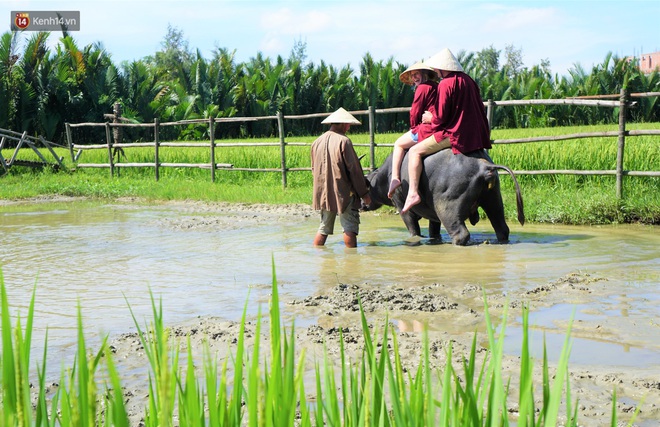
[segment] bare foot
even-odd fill
[[[417,194],[409,194],[407,197],[404,207],[401,211],[401,213],[405,213],[409,211],[412,207],[420,203],[421,199],[419,195]]]
[[[401,184],[400,180],[395,178],[394,177],[391,181],[387,196],[391,199],[393,196],[395,191]]]

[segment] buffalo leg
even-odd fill
[[[454,245],[464,246],[467,245],[470,239],[470,234],[464,222],[459,220],[456,220],[452,222],[447,222],[443,221],[444,226],[451,238]]]
[[[465,224],[464,220],[460,216],[460,203],[456,201],[447,202],[443,209],[443,207],[436,204],[435,209],[438,217],[452,240],[452,244],[463,246],[469,242],[470,238],[470,234]]]
[[[419,223],[419,217],[411,212],[407,212],[405,213],[401,213],[400,215],[410,234],[412,238],[413,237],[421,236],[421,231]]]
[[[430,220],[429,221],[429,238],[433,241],[439,243],[441,242],[441,223],[436,221]]]
[[[482,194],[481,206],[484,210],[497,236],[498,242],[503,243],[508,243],[510,230],[506,223],[503,203],[500,191],[499,190],[499,184]]]
[[[465,225],[465,221],[469,216],[472,203],[466,195],[469,191],[469,189],[464,193],[461,196],[451,200],[446,200],[443,202],[434,204],[434,208],[438,217],[452,240],[453,244],[462,246],[467,245],[470,239],[470,233]]]
[[[421,231],[419,223],[420,217],[416,214],[412,212],[401,213],[402,207],[406,197],[401,195],[402,191],[398,191],[392,199],[391,199],[394,206],[399,212],[402,219],[409,232],[411,237],[421,237]],[[401,187],[403,191],[407,191],[407,186],[404,181],[404,183]]]

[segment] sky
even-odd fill
[[[660,51],[660,1],[652,0],[613,1],[579,0],[538,1],[534,0],[497,1],[363,0],[188,0],[111,0],[62,1],[0,0],[0,15],[6,18],[1,32],[11,31],[12,11],[80,11],[80,31],[70,32],[79,47],[100,42],[115,63],[137,60],[161,50],[169,26],[181,32],[191,51],[199,50],[204,58],[210,59],[217,47],[235,51],[235,61],[242,62],[261,54],[274,60],[279,56],[289,58],[295,43],[305,43],[308,61],[318,65],[321,61],[339,68],[349,65],[356,71],[368,52],[376,62],[392,59],[401,64],[408,65],[431,56],[446,47],[456,54],[461,51],[474,52],[491,47],[501,52],[500,65],[505,62],[504,53],[507,45],[520,50],[525,68],[549,61],[552,73],[563,77],[578,64],[588,73],[592,67],[603,62],[609,52],[622,57]],[[51,46],[58,44],[61,33],[53,32],[49,40]],[[25,32],[20,36],[23,43],[30,35]]]

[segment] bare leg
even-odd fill
[[[391,199],[393,196],[396,189],[401,185],[400,178],[400,164],[403,156],[404,150],[398,146],[395,145],[393,153],[392,166],[392,175],[390,184],[387,196]]]
[[[345,232],[344,235],[344,242],[346,247],[349,248],[353,248],[357,247],[357,236],[355,233],[351,232]]]
[[[428,155],[438,152],[442,149],[450,147],[449,139],[447,138],[438,143],[432,135],[411,148],[408,154],[408,160],[409,188],[407,198],[401,213],[406,213],[414,206],[420,203],[421,199],[418,190],[423,158]]]
[[[408,156],[409,188],[407,197],[401,213],[406,213],[414,206],[420,203],[421,199],[418,192],[419,181],[421,174],[422,150],[418,150],[414,149],[409,150]]]
[[[317,233],[315,236],[313,243],[314,246],[323,246],[325,243],[327,239],[327,235],[322,235],[324,234]]]
[[[398,138],[395,143],[392,160],[392,170],[391,181],[388,193],[388,198],[392,198],[396,189],[401,185],[400,176],[400,171],[401,165],[406,149],[408,149],[416,144],[412,139],[411,133],[407,131],[407,133]]]

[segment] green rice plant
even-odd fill
[[[30,360],[31,342],[34,314],[34,306],[36,285],[33,289],[27,314],[25,331],[21,325],[21,317],[17,317],[16,328],[12,327],[9,307],[3,275],[0,268],[0,307],[2,311],[2,350],[1,355],[2,371],[0,379],[2,384],[0,389],[2,393],[1,397],[2,405],[0,409],[1,413],[0,418],[5,426],[31,426],[32,408],[30,397]],[[39,417],[43,420],[45,405],[38,405]],[[42,369],[45,371],[45,361]]]
[[[271,350],[270,355],[271,361],[269,370],[265,363],[262,383],[257,386],[263,387],[263,395],[257,397],[257,402],[248,400],[248,405],[252,404],[263,405],[263,413],[259,414],[258,422],[268,425],[293,425],[298,405],[305,406],[304,395],[300,393],[303,379],[302,375],[305,351],[302,351],[298,363],[295,363],[296,356],[295,351],[295,329],[293,324],[288,339],[285,330],[282,326],[279,305],[274,259],[272,265],[273,289],[270,304],[270,338]],[[254,386],[256,373],[252,372],[250,386]],[[258,355],[254,353],[253,362],[258,359]],[[251,416],[249,425],[253,425],[253,417]],[[251,369],[255,369],[254,364]]]
[[[120,376],[116,368],[106,341],[105,340],[102,348],[108,372],[108,376],[110,381],[110,385],[106,385],[107,395],[106,404],[106,417],[104,423],[105,426],[125,427],[130,427],[129,419],[124,400],[123,391],[121,384]]]
[[[617,149],[617,137],[591,137],[574,140],[550,141],[519,144],[495,144],[490,151],[490,155],[496,163],[504,164],[515,170],[554,169],[611,170],[615,168]],[[653,170],[657,167],[659,156],[657,146],[657,142],[653,136],[636,136],[626,138],[624,158],[626,170]],[[491,139],[512,139],[539,136],[554,136],[580,133],[610,131],[618,131],[617,125],[599,125],[595,126],[564,127],[531,129],[514,129],[492,130]],[[628,128],[659,129],[660,124],[646,123],[642,125],[632,125]]]
[[[247,382],[246,399],[249,404],[247,404],[249,426],[254,427],[258,426],[260,417],[263,417],[264,409],[264,404],[262,397],[264,393],[263,384],[260,378],[261,374],[259,354],[260,350],[261,322],[261,309],[259,309],[256,326],[255,335],[255,340],[252,358],[249,364],[249,370],[247,376]],[[239,340],[239,344],[242,345],[242,341],[244,329],[244,322],[242,322]],[[241,381],[243,376],[235,375],[234,379],[236,391],[238,381]],[[238,370],[238,365],[242,360],[238,360],[236,364]]]
[[[341,400],[337,392],[336,373],[326,349],[324,353],[324,369],[322,373],[317,362],[316,369],[316,425],[356,426],[371,425],[389,425],[385,417],[383,387],[385,376],[375,352],[376,343],[372,341],[366,342],[361,356],[358,361],[348,360],[346,356],[343,334],[340,328],[341,391]],[[370,335],[368,328],[362,330],[365,335]],[[385,360],[385,354],[381,354],[381,360]],[[362,311],[362,322],[366,322]]]
[[[478,420],[482,419],[482,409],[487,397],[486,389],[483,385],[487,357],[479,372],[478,378],[474,376],[477,372],[476,367],[476,354],[477,336],[475,333],[472,343],[469,358],[463,360],[463,367],[465,379],[465,386],[463,387],[461,382],[456,382],[457,393],[460,399],[463,403],[463,409],[460,415],[465,422],[468,420]],[[449,348],[448,358],[451,362],[451,345]]]
[[[396,334],[392,334],[394,364],[388,357],[389,391],[391,396],[392,414],[394,425],[418,426],[433,425],[433,406],[427,407],[428,401],[423,397],[431,395],[430,384],[430,371],[428,367],[428,335],[424,331],[423,338],[423,353],[420,357],[420,362],[415,378],[405,374],[399,351],[399,346]],[[425,385],[430,388],[424,389]]]
[[[145,425],[152,427],[166,427],[172,425],[176,398],[176,390],[178,370],[178,358],[180,353],[176,350],[178,346],[170,346],[169,333],[164,326],[162,308],[162,297],[157,307],[152,294],[151,297],[153,321],[150,329],[145,332],[140,327],[129,303],[129,308],[138,332],[138,336],[146,354],[151,368],[149,375],[149,400],[148,407],[145,417]]]
[[[491,356],[486,375],[486,382],[488,390],[487,412],[485,416],[486,425],[498,426],[506,422],[506,396],[501,375],[501,363],[503,355],[504,336],[505,332],[507,312],[507,305],[505,308],[501,324],[500,335],[499,339],[495,340],[495,329],[492,324],[489,316],[488,307],[484,292],[485,317],[489,346],[490,348],[489,353]]]
[[[554,380],[553,386],[549,393],[549,398],[544,400],[543,408],[541,412],[543,416],[543,421],[545,425],[556,425],[562,397],[562,392],[564,385],[564,378],[568,379],[568,363],[570,351],[572,345],[570,339],[570,331],[572,327],[572,318],[571,318],[556,370]],[[549,379],[547,358],[547,354],[544,341],[544,362],[543,367],[545,379]],[[577,420],[570,418],[571,415],[570,406],[567,406],[567,414],[569,425],[573,425],[577,426]],[[570,397],[570,389],[567,387],[567,393]],[[570,399],[567,399],[567,405],[570,405]],[[549,382],[543,382],[549,386]],[[544,392],[544,399],[546,394]]]
[[[343,334],[340,330],[340,371],[336,373],[326,348],[322,367],[316,362],[316,405],[307,403],[303,379],[305,351],[296,356],[294,326],[288,334],[281,321],[275,266],[273,261],[272,295],[269,308],[270,346],[264,355],[260,342],[262,315],[257,316],[254,348],[248,358],[244,338],[247,302],[243,313],[235,356],[227,356],[219,378],[217,364],[205,342],[203,382],[198,378],[192,354],[194,350],[188,337],[186,367],[180,372],[178,368],[178,345],[172,346],[163,321],[162,302],[157,306],[152,295],[153,322],[145,333],[139,326],[131,309],[138,334],[150,364],[149,381],[150,395],[145,414],[145,425],[171,427],[178,412],[178,425],[195,426],[289,426],[417,426],[440,425],[469,426],[510,426],[507,400],[513,390],[502,376],[503,345],[507,313],[505,308],[498,336],[490,318],[485,292],[484,303],[488,350],[480,363],[477,359],[477,335],[475,331],[469,353],[462,357],[462,374],[454,368],[452,344],[445,349],[446,362],[443,369],[431,371],[428,333],[423,331],[421,360],[415,370],[406,371],[400,356],[398,340],[387,319],[382,332],[371,330],[361,303],[360,310],[364,346],[358,361],[349,360],[345,350]],[[2,310],[2,362],[0,417],[3,426],[129,426],[129,420],[124,404],[119,373],[114,364],[105,338],[96,354],[88,355],[80,307],[78,311],[78,346],[73,368],[63,371],[61,386],[51,399],[49,412],[45,384],[45,361],[40,368],[36,406],[31,406],[29,390],[29,357],[35,295],[33,290],[24,333],[20,321],[12,328],[4,281],[0,270],[0,306]],[[552,426],[558,424],[564,390],[566,403],[565,425],[577,426],[577,402],[572,402],[568,373],[568,362],[571,346],[569,325],[559,362],[551,375],[545,344],[542,365],[542,405],[535,408],[532,358],[529,349],[529,310],[526,305],[523,309],[523,346],[520,358],[517,426]],[[107,362],[106,387],[100,387],[102,359]],[[616,390],[613,395],[611,425],[617,425]],[[233,363],[233,378],[228,373],[230,359]],[[634,422],[637,411],[628,425]]]
[[[504,386],[501,371],[502,350],[505,330],[501,329],[499,338],[494,337],[494,328],[487,318],[490,349],[481,368],[477,370],[476,351],[476,333],[473,340],[470,354],[463,361],[463,376],[454,369],[452,363],[452,345],[447,346],[445,369],[437,372],[437,380],[433,379],[429,366],[428,340],[425,332],[422,355],[415,375],[405,374],[399,354],[396,336],[391,337],[393,356],[387,352],[388,334],[384,332],[382,340],[371,334],[362,309],[361,311],[365,343],[364,351],[359,363],[355,365],[346,362],[342,338],[340,342],[342,393],[343,402],[339,400],[336,391],[335,374],[326,352],[325,371],[321,373],[318,363],[316,368],[317,396],[316,425],[341,425],[345,426],[366,425],[404,425],[408,426],[439,425],[509,425],[506,403],[510,388]],[[520,374],[522,387],[520,392],[521,409],[534,404],[532,385],[532,361],[526,344],[522,362],[524,367]],[[548,391],[549,410],[542,415],[556,421],[557,408],[551,405],[555,396],[561,397],[562,389],[556,387]],[[534,419],[536,411],[532,407],[519,418],[518,425],[542,425],[542,419]],[[436,401],[433,382],[439,386],[440,393]],[[382,385],[389,383],[388,395]],[[555,382],[564,385],[561,375]],[[528,314],[524,314],[526,326]],[[529,340],[525,331],[525,343]],[[547,358],[545,364],[547,373]]]
[[[190,336],[188,336],[187,343],[187,359],[186,370],[183,378],[177,375],[177,381],[179,393],[178,403],[180,424],[189,427],[202,427],[206,426],[204,404],[205,404],[204,391],[200,386],[196,373],[193,357],[193,351],[190,340]]]
[[[567,425],[577,426],[577,412],[571,412],[570,385],[568,379],[568,362],[571,347],[570,332],[572,325],[572,318],[569,324],[565,340],[555,373],[554,385],[551,387],[546,345],[544,340],[543,362],[542,366],[543,378],[543,403],[539,412],[539,418],[535,419],[536,410],[534,402],[534,393],[532,381],[533,361],[530,355],[528,334],[529,326],[529,310],[527,304],[523,308],[523,342],[521,358],[519,402],[519,417],[518,422],[520,426],[556,425],[563,393],[564,379],[566,379],[566,409]],[[577,411],[577,401],[575,407]]]
[[[68,377],[63,370],[58,391],[60,402],[57,420],[64,426],[78,426],[91,427],[101,424],[102,414],[99,405],[96,373],[106,345],[107,336],[103,341],[100,349],[95,357],[88,357],[80,306],[78,304],[77,325],[77,352],[73,367],[70,369]]]
[[[521,425],[535,425],[534,419],[536,411],[533,389],[533,365],[530,354],[529,347],[529,338],[528,333],[524,333],[523,337],[520,364],[520,371],[519,382],[520,386],[518,403],[519,409],[519,415],[518,419]],[[528,305],[523,306],[522,327],[525,332],[529,330],[529,325],[528,320],[529,314]]]
[[[243,410],[242,406],[246,392],[243,383],[244,376],[243,371],[245,356],[245,328],[247,308],[247,299],[244,307],[242,316],[234,361],[234,373],[233,390],[230,396],[227,396],[226,391],[228,389],[227,364],[229,359],[225,360],[223,367],[219,391],[216,404],[219,409],[214,417],[221,421],[226,425],[241,425],[243,417]],[[212,377],[207,377],[207,383],[209,398],[208,408],[212,408],[213,403],[210,396],[211,390],[215,388],[215,385],[210,383],[215,381],[216,375]],[[261,326],[260,315],[258,317],[255,348],[255,354],[257,362],[258,360],[258,344]],[[250,371],[250,381],[256,381],[256,377],[258,373],[258,364],[255,364],[255,372]],[[213,363],[208,358],[207,373],[213,370]],[[254,390],[250,389],[254,396],[249,395],[250,401],[256,400],[256,385]],[[211,412],[209,418],[212,425],[217,425],[212,423]],[[249,407],[250,411],[254,408]]]
[[[55,426],[55,419],[49,416],[48,401],[46,394],[46,368],[47,352],[48,332],[46,331],[44,342],[44,348],[41,365],[38,369],[38,395],[35,407],[35,426],[39,426],[50,427]],[[58,396],[57,394],[51,398],[51,407],[50,414],[56,414],[58,406]],[[0,283],[4,290],[4,285],[0,277]],[[0,276],[2,273],[0,270]]]
[[[227,394],[228,384],[227,368],[228,358],[224,362],[220,376],[218,374],[217,360],[211,356],[207,341],[204,345],[204,376],[206,387],[206,394],[208,414],[208,421],[210,426],[221,425],[240,425],[240,418],[236,421],[230,414],[230,408],[235,407]],[[240,394],[238,399],[239,405],[241,401]]]

